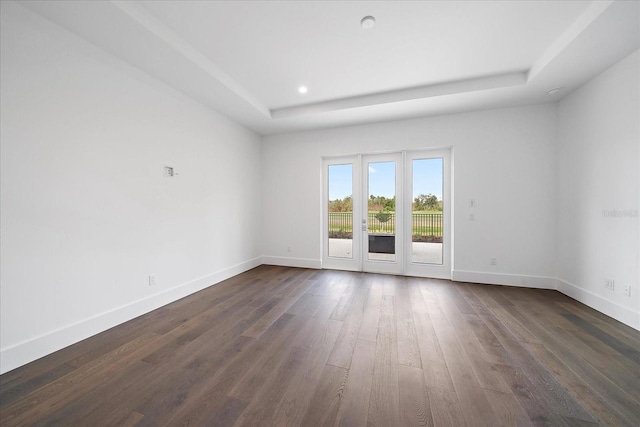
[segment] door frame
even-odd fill
[[[322,190],[321,200],[322,268],[352,271],[360,271],[422,277],[451,279],[453,266],[453,167],[452,163],[453,148],[441,148],[397,151],[334,156],[323,156],[321,176]],[[443,158],[443,265],[411,263],[412,246],[412,226],[406,224],[412,224],[412,209],[403,205],[413,203],[412,190],[413,183],[412,168],[412,160],[425,158]],[[400,238],[400,243],[396,242],[396,263],[369,262],[365,269],[365,260],[368,249],[368,231],[362,231],[362,219],[368,219],[368,184],[365,175],[369,169],[362,166],[367,158],[385,159],[393,156],[401,156],[396,168],[396,239]],[[352,224],[352,258],[328,257],[329,242],[328,233],[328,192],[329,182],[328,165],[352,164],[353,207]],[[396,268],[389,268],[383,264],[393,264]],[[398,205],[402,211],[399,216]]]
[[[361,217],[360,198],[356,196],[357,189],[361,188],[361,173],[360,169],[361,165],[361,155],[355,155],[351,156],[346,156],[324,157],[322,160],[322,225],[321,229],[322,237],[322,268],[334,269],[352,271],[362,271],[361,243],[361,234],[360,229],[356,220]],[[329,249],[328,222],[329,179],[328,168],[331,165],[344,165],[347,164],[352,164],[352,197],[353,209],[352,216],[352,258],[346,258],[330,257],[328,253]]]
[[[405,152],[404,191],[412,201],[413,189],[413,160],[435,158],[443,158],[443,194],[442,231],[443,239],[442,246],[443,264],[421,264],[412,262],[412,246],[411,229],[407,234],[405,241],[405,268],[404,275],[411,276],[451,279],[452,275],[452,247],[453,241],[452,216],[452,170],[451,166],[452,148],[442,149],[412,150]],[[405,224],[412,224],[412,209],[409,209],[405,215]]]
[[[404,170],[404,152],[393,152],[395,153],[372,154],[365,154],[361,155],[361,169],[362,173],[361,190],[361,232],[361,248],[362,272],[391,274],[400,275],[404,274],[404,230],[403,226],[404,220],[404,205],[403,190],[404,180],[403,176]],[[369,185],[369,163],[395,162],[395,236],[394,240],[395,252],[395,261],[370,260],[368,256],[369,252],[369,225],[368,221],[369,217],[368,213]]]

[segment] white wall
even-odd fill
[[[6,371],[256,265],[260,264],[260,137],[220,115],[188,99],[141,72],[15,4],[2,2],[1,41],[1,311],[1,372]],[[164,164],[174,166],[180,175],[171,179],[161,176]],[[157,274],[157,286],[148,287],[148,274]]]
[[[640,135],[640,53],[636,51],[571,94],[559,103],[558,157],[558,264],[559,290],[623,322],[640,330],[640,282],[639,219],[638,215],[640,191],[639,159]],[[604,288],[605,279],[615,279],[615,287],[613,291]],[[631,298],[623,295],[623,285],[631,285]],[[602,211],[618,211],[615,216],[607,216]]]
[[[638,52],[626,59],[556,105],[545,105],[495,110],[265,137],[261,148],[260,137],[15,4],[2,2],[0,129],[1,181],[0,373],[1,373],[259,264],[263,253],[266,263],[320,267],[321,156],[452,146],[454,150],[455,233],[454,279],[554,288],[557,274],[562,291],[636,328],[640,328],[639,250],[638,201],[640,190]],[[174,166],[179,175],[171,180],[160,175],[164,164]],[[623,218],[602,217],[602,210],[632,211]],[[604,277],[616,279],[616,291],[604,291]],[[469,221],[468,199],[476,199],[475,221]],[[622,296],[622,284],[632,285],[632,298]],[[157,287],[147,286],[149,273],[157,274]],[[498,266],[489,265],[490,256],[498,258]]]
[[[555,149],[556,119],[555,105],[540,105],[349,127],[264,137],[262,151],[263,173],[263,225],[264,259],[266,263],[317,267],[321,266],[321,208],[319,196],[321,192],[321,156],[436,147],[453,147],[455,232],[454,278],[461,280],[555,288]],[[469,221],[469,199],[475,199],[477,207],[473,209],[476,221]],[[497,266],[489,265],[490,257],[497,257]]]

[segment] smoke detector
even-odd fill
[[[363,29],[368,29],[372,28],[375,24],[375,18],[372,16],[365,16],[361,21],[361,25]]]

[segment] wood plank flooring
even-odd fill
[[[48,425],[101,426],[160,426],[164,425],[241,426],[534,426],[640,426],[640,333],[555,291],[538,290],[361,273],[262,266],[0,376],[0,422],[1,426]]]

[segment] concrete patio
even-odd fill
[[[432,264],[442,264],[442,243],[434,243],[412,242],[412,250],[411,259],[413,263]],[[352,239],[335,239],[329,238],[329,257],[352,258]],[[368,253],[368,260],[393,261],[395,258],[395,254]]]

